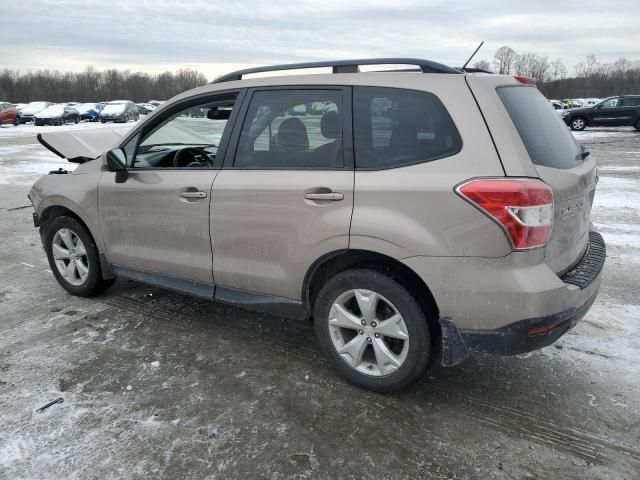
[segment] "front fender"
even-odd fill
[[[97,191],[99,178],[102,173],[100,169],[100,162],[94,161],[81,165],[73,174],[59,175],[47,175],[40,178],[33,186],[29,193],[29,197],[39,218],[47,218],[47,210],[56,207],[61,207],[68,210],[78,217],[87,227],[97,245],[99,252],[105,251],[100,228],[98,213],[98,198]]]

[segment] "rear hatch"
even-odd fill
[[[545,249],[545,260],[553,271],[561,275],[578,262],[586,250],[590,227],[590,213],[595,192],[597,178],[595,161],[589,156],[585,157],[569,130],[543,95],[534,86],[524,85],[511,79],[505,83],[506,76],[490,81],[494,101],[486,107],[497,110],[486,117],[501,157],[507,176],[537,176],[552,188],[554,195],[554,219],[552,236]],[[518,145],[501,148],[501,143],[512,141]],[[485,84],[482,97],[490,96]],[[493,121],[504,123],[494,127]],[[511,155],[509,159],[504,158],[505,154]],[[473,82],[468,82],[474,91]]]

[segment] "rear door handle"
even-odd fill
[[[179,196],[183,198],[194,199],[202,198],[206,198],[207,197],[207,193],[203,191],[185,191],[179,193]]]
[[[324,193],[305,193],[304,198],[308,200],[333,201],[338,201],[343,200],[344,196],[342,193],[336,192],[328,192]]]

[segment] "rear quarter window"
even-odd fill
[[[497,87],[497,93],[509,115],[525,147],[532,162],[537,165],[563,169],[575,168],[579,161],[579,147],[563,120],[560,118],[537,88],[521,86]]]
[[[462,147],[462,141],[453,121],[441,101],[433,94],[427,92],[381,87],[356,87],[354,93],[354,140],[356,169],[385,169],[432,161],[459,153]]]

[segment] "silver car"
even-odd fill
[[[564,334],[586,313],[598,294],[605,255],[603,238],[591,229],[590,212],[597,183],[596,162],[579,148],[564,123],[529,78],[486,74],[471,74],[423,59],[373,59],[270,67],[236,72],[173,98],[132,129],[41,133],[41,143],[80,166],[67,175],[48,175],[37,181],[29,194],[51,268],[60,285],[72,294],[86,296],[99,293],[121,276],[241,307],[299,319],[312,319],[321,348],[339,372],[356,385],[376,391],[395,391],[420,378],[433,361],[454,366],[473,354],[514,355],[547,346]],[[246,74],[305,67],[331,67],[334,73],[245,79]],[[359,72],[359,64],[416,64],[416,71]]]

